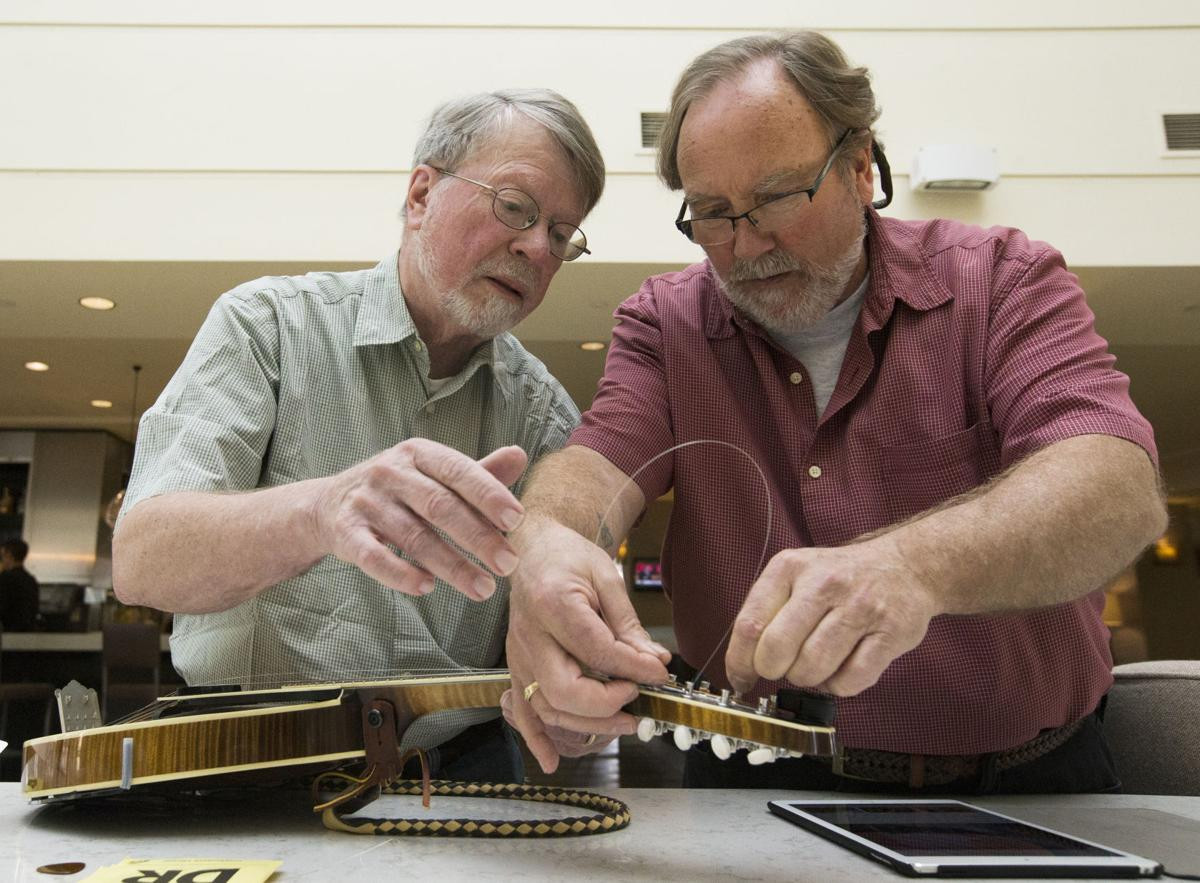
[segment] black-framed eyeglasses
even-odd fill
[[[533,226],[540,218],[540,208],[532,197],[517,188],[495,188],[485,183],[457,174],[436,166],[430,166],[440,173],[474,184],[490,192],[493,197],[492,207],[495,217],[506,226],[515,230],[524,230]],[[560,221],[549,220],[549,252],[563,261],[572,261],[584,254],[591,254],[584,233],[577,226]]]
[[[747,211],[735,216],[707,216],[684,220],[689,205],[684,200],[674,225],[690,240],[702,246],[714,246],[728,243],[734,239],[737,221],[744,218],[757,229],[765,233],[770,233],[787,227],[796,222],[805,209],[806,205],[812,202],[823,181],[829,172],[842,145],[854,129],[847,129],[837,141],[811,186],[773,196]]]

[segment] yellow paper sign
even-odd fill
[[[117,864],[100,868],[81,883],[265,883],[283,862],[268,860],[172,859],[134,860],[128,858]]]

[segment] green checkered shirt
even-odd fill
[[[532,462],[563,445],[580,415],[562,386],[508,333],[477,349],[463,370],[430,396],[428,354],[404,303],[394,254],[370,270],[263,278],[237,287],[218,299],[175,376],[142,419],[125,511],[146,497],[177,491],[240,491],[332,475],[410,437],[430,438],[477,459],[508,443],[522,446]],[[416,599],[385,587],[352,566],[328,555],[308,572],[275,585],[237,607],[218,613],[177,615],[170,645],[175,666],[190,684],[314,681],[496,666],[503,652],[509,585],[502,579],[490,600],[475,603],[440,581],[431,594]],[[436,744],[490,713],[433,715],[411,726],[405,744]]]

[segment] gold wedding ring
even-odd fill
[[[525,687],[523,691],[523,697],[526,702],[530,701],[532,697],[540,687],[539,683],[535,679]]]
[[[597,733],[591,733],[583,743],[583,747],[590,747],[596,742],[597,738]]]

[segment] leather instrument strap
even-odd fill
[[[417,747],[401,755],[398,745],[395,708],[388,700],[377,697],[363,703],[362,718],[367,770],[363,776],[352,776],[336,770],[319,775],[313,783],[314,811],[321,813],[323,824],[330,829],[349,833],[491,838],[580,836],[618,830],[630,824],[629,807],[621,801],[587,791],[526,784],[477,783],[440,780],[431,781],[425,752]],[[487,820],[468,818],[436,819],[410,818],[345,818],[376,799],[381,793],[410,795],[421,794],[424,807],[429,808],[431,794],[460,797],[486,797],[562,804],[596,810],[591,814],[550,819]],[[422,772],[421,780],[397,778],[406,761],[413,755],[420,757]],[[343,789],[331,799],[322,801],[319,795],[339,782]]]

